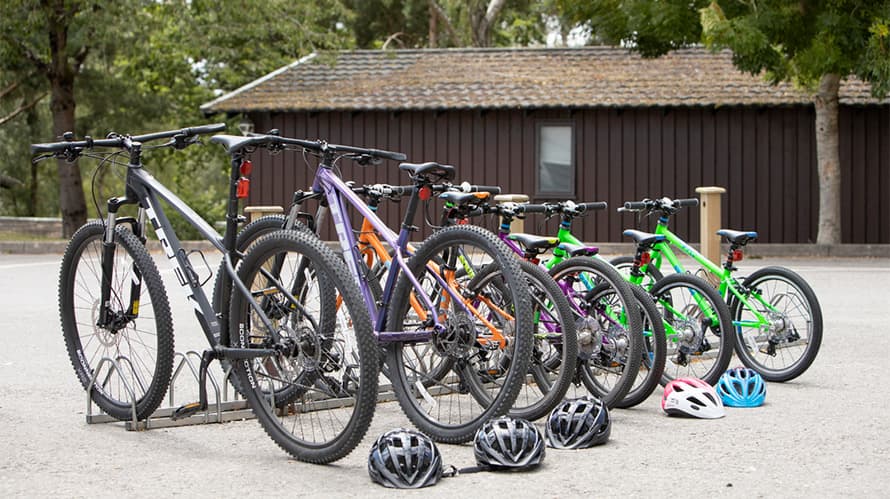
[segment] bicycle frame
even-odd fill
[[[412,254],[408,246],[408,238],[412,229],[407,221],[411,220],[417,208],[419,197],[416,189],[412,193],[403,223],[399,233],[395,234],[328,165],[320,164],[312,188],[315,193],[323,192],[332,218],[345,261],[358,282],[363,298],[370,313],[376,337],[379,342],[419,341],[428,340],[434,333],[444,331],[445,327],[435,312],[426,318],[433,320],[433,329],[421,331],[385,331],[388,308],[398,275],[404,271],[422,305],[428,311],[437,311],[432,299],[423,289],[416,277],[408,270],[406,258]],[[377,303],[367,285],[358,277],[363,274],[358,264],[363,258],[346,213],[346,205],[353,206],[364,219],[363,232],[375,231],[394,251],[392,259],[396,265],[391,266],[384,285],[381,301]],[[449,283],[449,277],[441,275],[438,270],[430,268],[430,274],[447,294],[444,298],[453,300],[477,318],[481,316]],[[493,339],[503,345],[505,340],[497,334]]]
[[[764,327],[770,325],[770,320],[758,311],[748,300],[748,296],[752,296],[768,310],[778,312],[774,306],[761,298],[759,294],[747,295],[742,285],[733,277],[731,268],[721,267],[711,261],[668,229],[668,217],[660,217],[656,227],[655,234],[664,235],[667,241],[657,243],[653,246],[654,256],[648,265],[652,265],[659,270],[665,260],[677,272],[686,272],[672,248],[674,246],[701,265],[703,269],[717,276],[720,280],[718,287],[718,293],[727,301],[731,296],[742,304],[755,317],[756,321],[741,321],[733,320],[734,326],[757,327]],[[647,266],[642,266],[641,271],[645,273]]]
[[[236,194],[238,169],[242,158],[233,159],[233,167],[225,235],[221,236],[216,230],[176,195],[142,168],[140,146],[134,143],[126,178],[126,196],[109,199],[107,205],[108,209],[102,255],[102,303],[106,304],[110,298],[110,283],[115,246],[112,242],[116,225],[120,222],[131,223],[137,236],[144,240],[144,225],[146,218],[152,225],[165,254],[173,269],[179,284],[185,291],[187,299],[192,303],[196,317],[210,345],[214,347],[229,347],[227,325],[228,312],[224,310],[220,311],[223,320],[219,320],[216,313],[203,290],[202,285],[188,258],[189,253],[185,251],[162,207],[161,200],[165,201],[218,250],[222,252],[228,277],[245,296],[250,296],[250,292],[237,277],[232,263],[237,222],[236,214],[238,201]],[[236,349],[226,348],[226,358],[250,358],[273,354],[275,350],[263,349]],[[122,205],[138,205],[137,218],[117,218],[117,212]],[[131,286],[131,302],[128,309],[138,316],[138,297],[141,283],[134,282]],[[268,328],[272,329],[271,321],[253,300],[248,300],[254,310]],[[103,305],[100,315],[100,327],[107,319],[107,309]]]

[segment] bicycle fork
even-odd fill
[[[142,229],[145,217],[144,209],[140,208],[138,218],[128,217],[117,219],[117,212],[120,206],[128,203],[128,199],[119,197],[108,200],[108,212],[102,246],[101,265],[101,304],[97,326],[109,330],[113,333],[117,333],[129,322],[138,317],[139,309],[139,300],[141,293],[142,276],[134,261],[132,268],[132,277],[130,285],[130,294],[126,310],[118,313],[112,312],[111,295],[112,277],[114,269],[114,261],[116,249],[114,238],[116,227],[118,222],[130,223],[132,231],[143,244],[145,240]]]

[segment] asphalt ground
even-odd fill
[[[409,424],[395,403],[379,404],[366,438],[352,454],[332,465],[310,465],[289,459],[253,420],[128,432],[121,423],[85,424],[86,398],[68,362],[59,324],[56,292],[60,255],[0,255],[0,329],[4,345],[0,349],[0,462],[0,497],[242,496],[349,497],[405,496],[420,497],[564,497],[583,494],[598,497],[841,497],[888,497],[890,482],[890,430],[886,364],[890,345],[888,326],[890,259],[756,259],[741,261],[743,273],[765,265],[784,265],[799,271],[813,286],[823,306],[825,336],[816,363],[801,377],[785,384],[769,383],[766,405],[750,409],[727,409],[727,417],[717,420],[677,419],[662,414],[659,390],[637,408],[614,411],[611,440],[604,446],[578,451],[548,450],[544,464],[534,472],[464,474],[420,491],[395,491],[375,485],[367,476],[366,457],[374,438],[386,430]],[[181,292],[168,282],[179,351],[204,348],[203,337]],[[439,445],[446,464],[464,468],[475,464],[471,445]],[[165,262],[158,263],[166,280],[173,276]]]

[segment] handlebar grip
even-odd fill
[[[217,123],[213,124],[205,125],[194,127],[190,127],[183,129],[183,133],[188,136],[206,134],[221,132],[225,131],[227,127],[225,123]]]
[[[31,144],[31,149],[32,155],[45,152],[52,153],[81,148],[94,147],[121,147],[123,144],[123,138],[118,137],[110,139],[103,139],[87,141],[65,141],[50,143]]]
[[[394,186],[390,186],[393,194],[400,195],[400,196],[405,195],[410,195],[413,191],[415,186],[411,185],[406,185],[398,186],[392,185]]]
[[[500,194],[502,189],[498,186],[494,186],[480,185],[471,184],[466,192],[487,192],[491,194]]]
[[[403,161],[407,159],[407,155],[403,153],[396,152],[383,150],[373,149],[368,149],[366,154],[373,156],[396,161]]]
[[[627,210],[641,210],[646,209],[647,205],[647,203],[643,202],[625,202],[623,207]]]
[[[694,207],[699,205],[699,200],[695,198],[689,198],[687,199],[680,199],[674,200],[674,206],[679,207]]]
[[[545,204],[517,204],[516,209],[517,212],[526,213],[548,213],[549,207]]]
[[[577,209],[582,213],[597,210],[602,210],[607,208],[608,206],[606,202],[589,202],[585,203],[580,203],[576,204]]]

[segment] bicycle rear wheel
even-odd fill
[[[437,283],[433,298],[438,309],[436,313],[446,330],[431,333],[429,340],[414,342],[393,342],[388,348],[387,368],[399,403],[408,417],[416,427],[440,442],[461,443],[472,439],[477,429],[487,420],[507,413],[516,399],[528,372],[532,347],[532,315],[527,286],[517,260],[504,244],[488,231],[474,226],[452,226],[436,232],[426,239],[408,263],[410,273],[420,282]],[[432,316],[423,317],[409,312],[413,286],[407,275],[401,274],[388,309],[387,331],[432,331]],[[498,276],[473,289],[469,286],[474,272],[484,268]],[[457,268],[467,270],[467,278],[456,279]],[[440,279],[447,280],[446,290]]]
[[[230,343],[237,348],[275,349],[277,354],[232,362],[235,375],[260,423],[273,440],[296,459],[316,463],[327,463],[342,458],[354,449],[366,432],[374,411],[377,394],[379,361],[369,317],[354,280],[341,260],[315,236],[303,231],[279,231],[259,239],[245,255],[239,267],[238,276],[251,292],[250,298],[235,290],[231,297],[229,332]],[[261,316],[250,304],[251,299],[263,311]],[[271,322],[271,331],[262,320],[263,315]]]
[[[563,261],[550,269],[550,274],[565,292],[573,308],[579,345],[579,367],[581,380],[588,390],[610,408],[617,407],[632,387],[639,374],[643,350],[643,332],[639,307],[630,286],[616,270],[605,262],[584,255]]]
[[[660,314],[651,297],[646,290],[664,276],[655,267],[650,265],[641,285],[630,283],[630,287],[641,309],[641,319],[643,323],[644,345],[640,367],[640,372],[629,392],[616,407],[625,408],[637,405],[645,400],[660,383],[664,370],[667,346],[666,341],[664,323]],[[633,257],[618,257],[609,262],[625,279],[629,280],[630,272],[633,267]]]
[[[139,239],[121,225],[115,228],[110,298],[106,312],[108,325],[100,327],[103,241],[106,227],[100,220],[84,224],[74,235],[65,250],[62,262],[59,283],[59,303],[62,328],[69,357],[79,380],[86,390],[92,382],[91,398],[104,412],[118,419],[132,419],[132,406],[135,402],[137,419],[146,419],[159,406],[169,386],[173,363],[174,349],[172,318],[164,286],[154,262]]]
[[[629,391],[621,401],[617,403],[615,407],[626,408],[635,406],[646,400],[660,383],[665,366],[667,348],[664,324],[661,315],[651,297],[639,286],[631,284],[630,287],[640,308],[643,331],[643,346],[639,372]]]
[[[672,274],[655,283],[650,292],[663,318],[667,337],[667,356],[662,383],[666,383],[673,379],[684,377],[698,378],[714,386],[728,366],[733,352],[734,336],[728,307],[718,293],[706,280],[687,274]]]
[[[807,370],[817,356],[822,341],[822,318],[821,307],[813,290],[801,276],[791,270],[780,267],[765,267],[754,272],[743,281],[748,306],[735,298],[730,302],[731,311],[737,334],[736,350],[744,365],[760,373],[766,381],[784,382],[795,378]],[[755,312],[768,321],[762,324]]]
[[[562,401],[575,377],[577,366],[578,346],[573,314],[569,302],[556,282],[541,268],[525,260],[519,260],[520,266],[526,279],[534,317],[533,346],[530,371],[509,413],[510,416],[534,420],[549,414],[554,407]],[[507,290],[499,286],[503,281],[499,273],[486,268],[479,272],[468,286],[471,290],[484,289],[489,286],[498,290],[501,296],[507,295]]]

